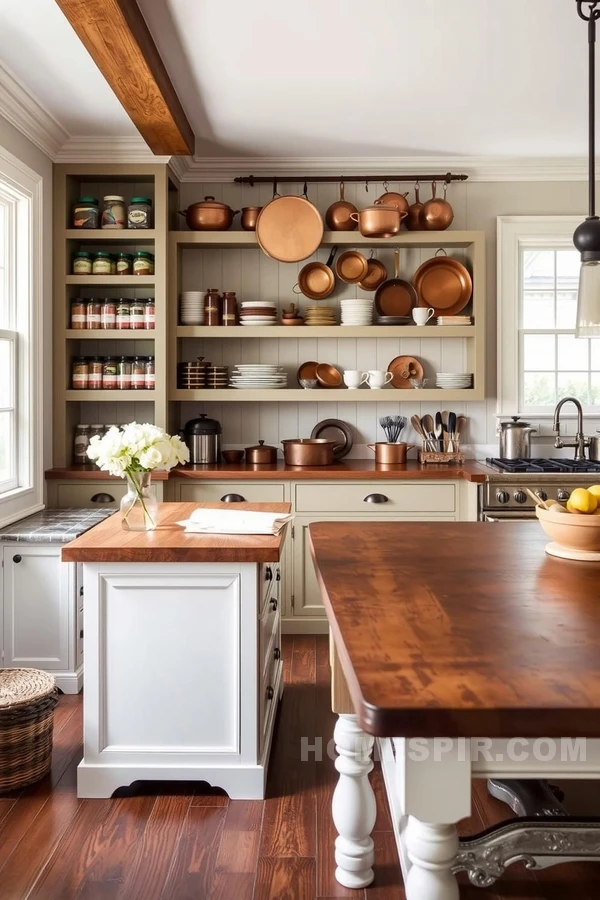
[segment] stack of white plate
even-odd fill
[[[258,364],[242,364],[235,366],[230,381],[231,386],[238,389],[279,389],[287,387],[287,375],[285,371],[282,367],[274,365]]]
[[[472,384],[472,374],[468,373],[438,373],[436,376],[436,387],[444,389],[453,389],[453,390],[470,388]]]
[[[472,322],[472,317],[459,315],[451,316],[446,316],[442,315],[437,317],[437,324],[442,325],[459,326],[470,325]]]
[[[182,325],[202,325],[204,321],[204,305],[205,291],[188,291],[182,293],[180,299],[180,320]]]
[[[357,298],[355,299],[346,299],[340,301],[341,311],[341,324],[348,326],[364,326],[372,324],[374,303],[373,299],[367,299]]]
[[[277,308],[275,303],[271,301],[242,301],[239,319],[242,326],[274,326],[277,322]]]

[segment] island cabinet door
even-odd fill
[[[60,546],[23,544],[3,545],[3,573],[4,667],[32,667],[51,672],[69,669],[69,652],[74,653],[74,647],[70,648],[69,637],[73,630],[71,626],[75,614],[76,564],[63,564],[60,559]]]

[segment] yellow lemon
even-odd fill
[[[600,485],[594,485],[586,489],[590,492],[589,493],[593,494],[596,498],[599,504],[600,504]]]
[[[571,494],[568,503],[568,508],[571,507],[570,511],[576,510],[578,512],[586,514],[591,514],[595,512],[598,506],[598,501],[595,495],[584,488],[576,488]]]
[[[566,504],[566,508],[569,513],[576,514],[581,514],[579,510],[574,507],[571,503],[570,499],[569,499]]]

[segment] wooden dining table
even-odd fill
[[[593,823],[559,833],[516,822],[510,835],[488,836],[466,849],[458,842],[457,823],[471,814],[471,778],[550,779],[600,778],[600,563],[560,559],[544,554],[547,539],[535,521],[518,523],[352,522],[313,523],[310,527],[312,555],[330,625],[333,709],[338,715],[334,734],[339,778],[331,808],[336,830],[336,879],[348,888],[363,888],[373,880],[373,843],[370,835],[375,823],[375,800],[369,781],[373,744],[377,740],[401,863],[407,900],[455,900],[460,896],[455,872],[466,870],[472,883],[487,886],[500,876],[513,857],[525,859],[530,847],[529,865],[550,865],[564,858],[599,859],[600,831]]]

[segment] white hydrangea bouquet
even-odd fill
[[[157,501],[150,489],[151,474],[155,469],[168,471],[175,466],[189,461],[189,450],[178,436],[171,436],[155,425],[132,422],[119,428],[113,425],[103,437],[92,436],[87,452],[88,457],[97,463],[100,468],[114,476],[127,478],[128,490],[121,502],[122,523],[125,530],[146,531],[153,530],[156,526]]]

